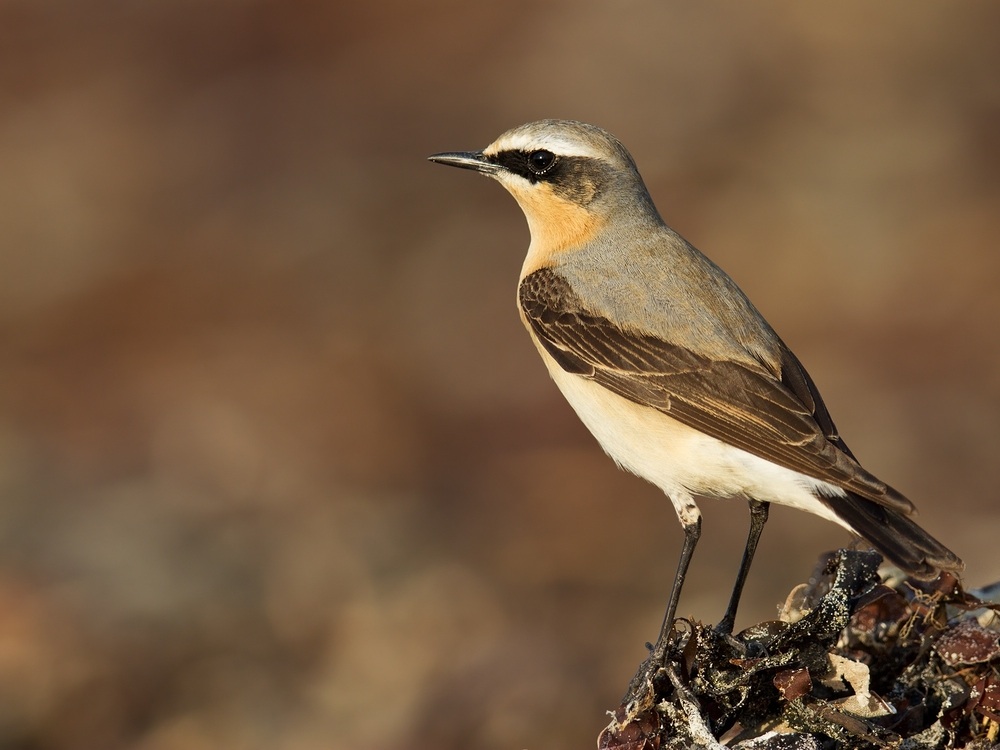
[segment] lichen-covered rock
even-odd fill
[[[642,664],[612,722],[599,736],[599,749],[654,750],[728,747],[740,750],[856,750],[892,747],[910,750],[977,749],[995,747],[1000,728],[1000,606],[965,592],[950,574],[931,582],[878,577],[878,554],[843,550],[825,557],[810,580],[792,592],[779,620],[758,624],[732,637],[700,623],[678,620],[665,662]]]

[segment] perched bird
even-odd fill
[[[811,377],[732,279],[662,221],[630,154],[616,138],[600,128],[576,121],[542,120],[511,129],[481,151],[435,154],[430,161],[476,171],[499,181],[516,199],[527,219],[532,239],[521,271],[517,297],[521,317],[553,380],[587,427],[619,466],[657,485],[671,500],[684,530],[684,542],[657,648],[661,654],[671,633],[679,595],[701,528],[701,514],[693,497],[744,498],[750,505],[750,531],[730,602],[717,629],[731,634],[743,585],[772,502],[804,510],[834,522],[864,538],[906,573],[925,579],[964,567],[959,558],[909,518],[915,508],[907,498],[863,468],[840,436]]]

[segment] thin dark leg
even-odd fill
[[[693,553],[701,532],[701,519],[699,515],[697,522],[684,526],[684,541],[667,608],[659,636],[652,652],[652,660],[659,662],[663,662],[673,627],[673,623],[682,587]]]
[[[717,631],[726,634],[731,634],[735,623],[736,614],[746,579],[753,560],[759,539],[768,517],[769,503],[750,499],[748,503],[750,512],[750,526],[744,552],[729,604],[725,614],[717,627]]]

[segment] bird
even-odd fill
[[[928,581],[944,570],[959,575],[964,566],[960,558],[912,520],[914,503],[863,467],[841,437],[811,376],[730,276],[663,221],[629,152],[616,137],[596,126],[573,120],[547,119],[509,129],[481,151],[439,153],[428,157],[431,162],[472,170],[498,181],[515,199],[526,217],[531,239],[516,288],[519,314],[552,379],[589,431],[618,466],[658,486],[671,501],[684,532],[682,548],[654,654],[665,654],[683,585],[703,524],[696,497],[745,500],[750,512],[749,532],[729,603],[715,630],[731,636],[741,595],[772,502],[826,518],[867,541],[905,573]]]

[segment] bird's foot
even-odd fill
[[[745,631],[739,634],[734,634],[732,623],[724,621],[718,624],[713,630],[715,637],[723,642],[731,650],[739,654],[742,658],[753,659],[765,657],[767,653],[765,641],[760,638],[760,634],[752,630]]]
[[[653,644],[647,642],[645,646],[649,655],[642,663],[629,685],[621,704],[629,709],[629,713],[638,713],[650,707],[666,693],[670,693],[670,684],[665,670],[672,668],[683,669],[682,664],[684,651],[693,633],[693,629],[687,621],[678,620]],[[686,628],[678,628],[677,624],[682,622],[690,626]]]

